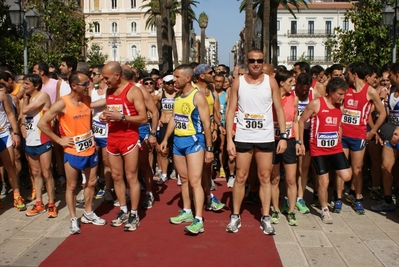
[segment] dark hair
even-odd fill
[[[345,91],[347,90],[349,85],[348,84],[345,80],[339,77],[335,77],[331,79],[330,80],[326,86],[326,91],[328,94],[331,93],[335,92],[340,89],[342,89]]]
[[[226,74],[230,74],[230,68],[227,66],[223,64],[219,64],[218,67],[223,67],[225,70]]]
[[[130,70],[132,69],[122,68],[122,74],[121,72],[122,78],[123,76],[126,80],[130,80],[129,81],[134,79],[135,78],[135,74],[134,71]]]
[[[160,75],[160,71],[157,69],[153,68],[150,72],[150,76],[153,75],[158,75],[159,76]]]
[[[68,68],[72,68],[72,72],[76,71],[77,69],[77,64],[78,62],[76,57],[72,56],[65,56],[61,58],[61,61],[65,62]]]
[[[299,66],[299,67],[302,73],[304,70],[304,72],[309,74],[310,72],[310,65],[306,62],[297,62],[294,64],[294,68],[295,66]]]
[[[329,76],[331,73],[332,72],[331,67],[329,67],[325,69],[324,72],[326,76]]]
[[[227,78],[225,77],[227,76],[221,73],[217,73],[216,75],[215,73],[215,77],[223,77],[223,79]]]
[[[340,64],[334,64],[329,67],[330,71],[331,74],[334,70],[339,70],[343,71],[343,66]]]
[[[48,77],[54,79],[58,80],[56,79],[58,79],[58,75],[54,72],[49,72]]]
[[[263,54],[263,51],[260,49],[256,47],[251,48],[248,52],[248,54],[252,52],[261,53]]]
[[[37,90],[40,91],[42,87],[42,80],[40,76],[36,74],[26,74],[23,79],[24,80],[29,80],[35,87],[38,86]]]
[[[280,82],[283,82],[292,77],[293,77],[293,72],[291,71],[285,70],[281,70],[276,72],[275,78],[279,86],[280,86]]]
[[[325,70],[324,69],[322,66],[318,65],[314,65],[312,68],[311,66],[310,73],[313,77],[313,73],[314,74],[318,75]]]
[[[38,68],[39,71],[43,71],[45,76],[48,76],[49,74],[49,68],[48,64],[44,62],[41,62],[37,64]]]
[[[8,82],[9,79],[12,79],[12,75],[10,73],[3,71],[4,72],[0,72],[0,80],[5,80],[3,81]]]
[[[395,74],[399,73],[399,63],[393,63],[389,68],[390,71],[394,74]]]
[[[305,73],[300,73],[296,78],[296,82],[297,84],[308,85],[310,86],[312,83],[312,78],[309,74]]]
[[[194,73],[194,71],[191,66],[186,64],[183,64],[178,66],[175,68],[175,72],[177,70],[182,70],[188,73],[191,78],[192,79],[193,79]]]
[[[286,66],[284,65],[278,65],[277,67],[277,71],[282,70],[288,70]]]
[[[68,81],[70,85],[75,84],[81,83],[80,82],[79,74],[86,75],[83,73],[78,71],[74,71],[74,73],[73,71],[69,77]]]
[[[358,74],[356,75],[361,79],[365,79],[367,75],[370,75],[370,70],[369,66],[365,63],[361,62],[354,62],[348,66],[348,71],[350,71],[354,74]]]
[[[197,62],[192,62],[188,65],[193,69],[194,69],[200,64]]]
[[[1,82],[0,83],[0,89],[5,89],[7,92],[7,87],[5,83]]]

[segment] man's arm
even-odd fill
[[[238,102],[238,95],[239,79],[237,78],[235,79],[234,79],[230,89],[229,91],[229,95],[228,99],[226,112],[225,116],[226,124],[226,130],[227,142],[233,141],[232,140],[233,136],[233,132],[234,118],[235,112]]]
[[[24,97],[24,102],[22,110],[22,114],[25,115],[30,112],[36,110],[40,107],[44,105],[47,102],[45,101],[50,101],[50,98],[47,93],[38,93],[40,94],[36,97],[35,101],[28,103],[28,98],[26,97]]]
[[[61,99],[60,94],[60,90],[62,82],[63,81],[59,79],[57,83],[56,90],[56,101],[59,101]]]
[[[319,82],[316,82],[315,88],[314,88],[319,95],[320,96],[326,96],[326,89],[325,85]]]
[[[369,86],[368,91],[368,99],[372,101],[374,105],[375,109],[378,113],[379,115],[377,120],[374,125],[371,129],[367,136],[366,140],[371,140],[372,136],[376,134],[378,130],[384,122],[387,114],[386,113],[383,105],[380,99],[379,95],[375,89]]]
[[[106,107],[106,99],[99,99],[99,100],[92,102],[91,101],[90,108]]]
[[[13,134],[12,133],[13,145],[14,143],[15,147],[19,147],[20,143],[20,136],[19,136],[15,133],[19,133],[19,129],[17,121],[17,119],[11,105],[13,105],[9,102],[8,97],[8,95],[4,92],[0,91],[0,100],[2,101],[5,112],[8,118],[8,120],[12,128]]]
[[[141,90],[143,94],[145,105],[148,111],[151,112],[152,116],[151,117],[152,120],[151,125],[151,133],[156,132],[158,126],[159,116],[159,112],[156,106],[153,98],[146,89],[141,89]],[[149,141],[152,145],[156,145],[157,141],[155,136],[151,135],[150,134]]]
[[[281,101],[280,90],[276,81],[274,78],[269,76],[271,89],[272,89],[272,98],[276,113],[278,122],[280,127],[280,133],[286,133],[286,125],[285,114],[281,104]]]
[[[129,91],[127,95],[128,100],[133,104],[134,104],[136,110],[138,114],[137,116],[126,116],[126,122],[134,123],[143,124],[147,123],[147,115],[145,103],[143,94],[141,90],[137,87],[133,86]]]
[[[303,136],[304,132],[304,125],[307,120],[312,116],[316,114],[319,110],[320,105],[320,101],[319,99],[315,99],[311,101],[310,101],[306,107],[299,120],[298,125],[299,131],[298,129],[299,139],[297,140],[301,140],[303,145],[304,140]]]
[[[197,107],[202,124],[203,125],[206,144],[206,147],[212,147],[212,136],[210,128],[210,115],[209,110],[208,103],[205,97],[202,93],[196,93],[194,97],[194,105]],[[205,153],[205,161],[206,163],[210,163],[213,159],[213,152],[207,151]]]

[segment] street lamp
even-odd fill
[[[397,34],[398,14],[399,7],[398,4],[398,0],[395,0],[395,5],[396,6],[392,7],[388,5],[384,5],[382,12],[383,21],[384,25],[394,26],[393,27],[393,36],[392,57],[392,63],[396,63],[397,38]]]
[[[31,36],[33,29],[37,27],[39,18],[38,14],[34,10],[30,9],[27,13],[21,5],[21,1],[14,1],[14,3],[9,9],[10,16],[12,24],[17,27],[19,36],[24,39],[24,75],[28,74],[28,54],[27,37]]]

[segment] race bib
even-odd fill
[[[233,122],[235,124],[237,124],[238,120],[238,111],[235,111]]]
[[[106,137],[106,124],[104,124],[100,122],[93,120],[92,129],[95,136],[102,137]]]
[[[91,130],[89,132],[73,137],[74,142],[76,150],[79,153],[87,150],[94,146],[95,146],[94,137]]]
[[[356,110],[353,110],[345,109],[342,118],[342,123],[353,125],[359,125],[360,123],[360,118],[361,112]]]
[[[34,117],[30,116],[26,116],[25,119],[25,123],[26,131],[31,131],[35,129],[33,129]]]
[[[337,132],[324,132],[320,133],[317,133],[317,147],[326,148],[330,148],[335,147],[338,143],[338,139],[339,137]]]
[[[298,119],[301,117],[307,105],[308,104],[299,103],[298,106]]]
[[[184,130],[188,130],[189,126],[189,117],[187,115],[175,114],[174,118],[175,124],[175,128],[177,129]]]
[[[115,105],[107,105],[107,110],[111,112],[119,112],[119,113],[123,114],[123,105],[121,104],[117,104]]]
[[[279,124],[278,122],[274,122],[274,125],[275,137],[278,137],[279,138],[281,133],[280,130]],[[286,122],[286,133],[289,139],[290,137],[290,135],[292,131],[292,124],[294,123],[290,122]]]
[[[250,114],[246,113],[248,114],[244,114],[244,127],[247,129],[265,129],[265,121],[264,114]]]
[[[174,107],[174,99],[172,98],[163,98],[161,103],[162,109],[162,110],[167,111],[173,111]]]

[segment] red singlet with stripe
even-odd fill
[[[310,146],[310,156],[322,156],[336,154],[344,151],[341,144],[341,139],[339,135],[339,128],[341,120],[342,114],[340,107],[328,108],[325,97],[319,97],[320,104],[320,108],[316,115],[311,117]]]
[[[344,110],[342,118],[342,135],[346,137],[361,139],[365,139],[367,132],[367,123],[370,111],[371,106],[371,102],[367,98],[367,94],[369,86],[368,84],[365,84],[361,91],[357,93],[351,87],[346,91],[344,101]]]
[[[132,88],[133,84],[129,83],[125,88],[119,95],[115,95],[114,93],[107,95],[106,99],[107,109],[109,111],[118,112],[127,116],[134,116],[138,115],[134,105],[127,99],[127,95],[130,89]],[[115,121],[113,122],[109,122],[108,125],[109,127],[108,138],[112,138],[129,139],[134,138],[138,140],[138,124],[134,123],[127,123],[123,121]]]
[[[288,139],[294,138],[295,134],[293,125],[295,112],[295,96],[294,92],[291,92],[291,94],[281,99],[281,103],[284,111],[286,123],[286,133],[288,137]],[[273,104],[273,112],[274,130],[275,140],[279,140],[280,138],[280,129],[275,109]]]

